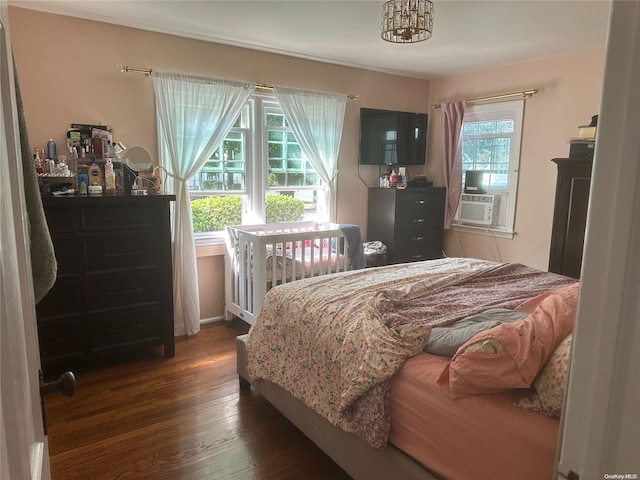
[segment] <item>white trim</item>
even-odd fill
[[[582,480],[609,478],[635,478],[625,474],[640,475],[640,416],[637,409],[640,404],[640,256],[640,138],[640,22],[640,2],[613,1],[610,21],[602,100],[598,128],[582,270],[582,280],[575,331],[558,469],[560,474],[565,475],[572,470]]]
[[[465,233],[481,235],[485,236],[488,235],[498,238],[513,239],[515,232],[511,230],[502,229],[498,229],[494,227],[487,228],[485,227],[473,226],[458,224],[451,224],[451,230],[460,232]]]

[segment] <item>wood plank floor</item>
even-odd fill
[[[220,479],[256,480],[287,479],[323,479],[340,480],[351,478],[334,463],[262,397],[253,391],[240,393],[235,368],[235,336],[246,332],[247,325],[237,320],[231,328],[222,323],[205,327],[194,337],[176,339],[176,356],[168,360],[153,352],[128,363],[94,366],[85,370],[75,370],[77,388],[74,396],[46,395],[46,409],[52,480],[145,479],[163,480]]]

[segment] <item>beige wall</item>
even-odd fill
[[[445,253],[449,256],[468,256],[503,261],[515,261],[546,270],[548,265],[556,176],[555,165],[550,160],[557,157],[567,157],[569,152],[568,138],[578,134],[578,125],[588,124],[592,115],[599,113],[604,67],[604,47],[600,50],[583,52],[482,71],[431,80],[431,99],[436,102],[473,98],[496,94],[542,87],[544,92],[526,100],[525,106],[515,226],[516,233],[513,240],[450,231],[445,234]],[[431,129],[430,158],[438,158],[441,150],[442,112],[436,110],[430,117]],[[442,185],[440,162],[431,162],[428,173]]]
[[[576,134],[578,125],[586,123],[599,109],[604,49],[427,81],[282,56],[17,8],[10,8],[10,24],[15,58],[23,96],[26,120],[32,146],[44,146],[51,136],[61,148],[66,130],[71,122],[106,124],[114,129],[114,137],[128,146],[142,145],[156,155],[157,147],[153,89],[151,79],[139,74],[117,72],[114,65],[119,64],[317,90],[356,94],[360,99],[348,102],[339,161],[338,222],[359,224],[366,239],[367,203],[367,185],[376,185],[378,167],[357,167],[359,108],[366,107],[428,112],[429,116],[428,158],[426,168],[412,167],[410,175],[424,173],[438,185],[442,185],[440,167],[442,112],[430,109],[432,103],[543,86],[545,92],[526,101],[515,235],[513,240],[493,239],[482,236],[449,232],[445,238],[445,253],[450,256],[465,254],[483,258],[522,262],[544,270],[547,266],[556,172],[549,159],[568,155],[567,138]],[[223,311],[223,263],[221,257],[211,256],[207,250],[198,249],[198,264],[202,318],[219,317]]]
[[[9,11],[14,53],[23,96],[26,121],[32,146],[44,147],[49,138],[53,137],[59,148],[65,145],[66,130],[72,122],[105,124],[113,128],[114,138],[128,146],[141,145],[157,156],[157,144],[153,89],[151,79],[136,73],[123,74],[116,71],[115,65],[119,64],[308,89],[358,95],[358,101],[348,101],[339,160],[338,203],[338,222],[359,224],[366,236],[367,204],[367,189],[358,176],[373,186],[377,181],[378,167],[363,167],[358,171],[358,141],[359,107],[367,107],[426,112],[429,108],[429,81],[402,77],[227,46],[12,7]],[[217,259],[200,256],[198,262],[201,292],[217,292],[217,301],[201,296],[203,318],[218,316],[222,310],[222,263]]]

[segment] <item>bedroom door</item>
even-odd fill
[[[640,417],[638,410],[640,397],[640,135],[640,2],[613,1],[610,19],[605,72],[594,162],[577,319],[573,340],[573,349],[558,468],[559,477],[584,480],[613,478],[640,479]]]
[[[50,480],[47,440],[44,432],[39,391],[39,359],[34,298],[28,242],[22,178],[13,74],[12,54],[8,28],[8,10],[6,0],[0,0],[0,102],[2,109],[0,120],[0,345],[0,400],[1,408],[0,431],[1,436],[0,479]]]

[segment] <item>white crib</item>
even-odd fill
[[[291,223],[267,224],[227,227],[227,236],[225,258],[225,318],[228,323],[236,316],[250,324],[254,323],[262,301],[267,291],[274,286],[305,278],[349,270],[348,247],[347,240],[337,224],[309,222],[293,222]]]

